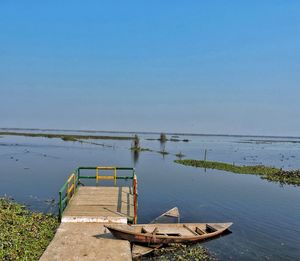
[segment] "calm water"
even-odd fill
[[[26,203],[32,209],[47,212],[56,210],[44,201],[53,198],[57,199],[58,190],[65,181],[72,170],[79,166],[109,165],[128,166],[135,166],[138,174],[139,190],[139,223],[147,223],[163,212],[175,206],[180,208],[182,222],[234,222],[231,234],[204,244],[208,249],[216,254],[219,260],[300,260],[300,187],[284,186],[266,181],[252,175],[238,175],[221,171],[200,169],[178,165],[172,161],[177,158],[173,155],[163,155],[153,152],[144,152],[134,156],[129,149],[131,145],[130,141],[95,141],[113,146],[112,148],[74,142],[65,142],[59,139],[37,138],[10,136],[1,136],[0,141],[0,194],[12,196],[18,201]],[[180,139],[189,139],[189,142],[166,142],[165,147],[166,151],[175,154],[181,152],[188,158],[203,159],[205,149],[207,149],[207,159],[247,165],[263,164],[290,169],[300,168],[300,139],[280,139],[268,138],[201,136],[179,136]],[[159,135],[140,135],[142,147],[160,150],[162,145],[157,141],[148,141],[147,138],[157,138]]]

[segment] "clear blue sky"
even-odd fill
[[[300,1],[281,0],[255,1],[141,1],[42,1],[36,0],[18,1],[0,0],[0,127],[19,127],[151,131],[172,131],[204,133],[259,134],[268,135],[300,135]]]

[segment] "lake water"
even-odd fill
[[[234,222],[231,234],[203,244],[221,260],[300,260],[300,187],[272,183],[253,175],[241,175],[215,170],[207,170],[179,165],[173,162],[176,158],[175,154],[180,152],[192,159],[203,159],[205,149],[207,149],[207,159],[245,165],[263,164],[290,169],[300,169],[300,139],[294,138],[233,137],[223,136],[179,136],[180,140],[189,138],[189,142],[166,142],[163,146],[158,140],[146,140],[150,138],[156,138],[160,135],[148,134],[140,134],[142,147],[159,151],[165,145],[165,150],[172,154],[164,156],[156,152],[142,152],[135,156],[130,150],[131,141],[107,140],[98,140],[94,142],[112,146],[106,147],[76,142],[66,142],[59,139],[35,138],[16,136],[0,136],[0,192],[28,205],[34,210],[48,212],[58,211],[45,201],[53,198],[57,200],[58,191],[73,170],[78,166],[112,165],[123,166],[135,166],[138,176],[139,198],[139,223],[147,223],[162,213],[176,205],[181,211],[181,222]],[[130,134],[118,134],[127,136]],[[109,133],[105,135],[116,135]]]

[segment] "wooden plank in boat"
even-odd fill
[[[189,230],[188,230],[182,226],[179,226],[175,228],[166,226],[162,227],[163,226],[159,226],[156,232],[156,234],[166,234],[164,235],[173,234],[178,234],[182,236],[194,236],[195,234]],[[154,225],[148,226],[143,226],[142,229],[143,233],[151,233],[151,235],[157,226],[153,224]]]
[[[183,227],[192,233],[193,235],[198,236],[199,234],[198,233],[194,231],[186,225],[184,224],[183,223]]]
[[[206,232],[200,228],[198,227],[196,227],[196,232],[200,235],[206,234]]]

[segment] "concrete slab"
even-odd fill
[[[99,223],[61,223],[54,238],[40,259],[40,261],[69,261],[86,260],[90,261],[94,260],[119,261],[123,261],[132,260],[130,244],[128,241],[115,239],[103,225]]]

